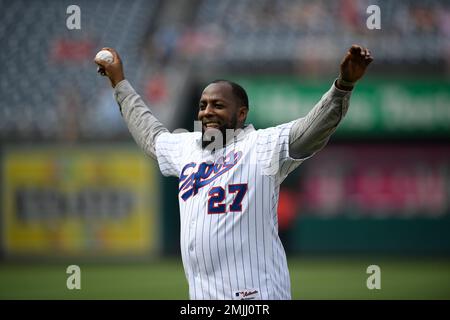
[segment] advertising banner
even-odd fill
[[[155,165],[137,149],[124,146],[96,146],[89,147],[11,147],[3,149],[2,177],[2,209],[3,249],[6,254],[17,255],[79,255],[102,256],[125,255],[152,255],[158,248],[159,181]]]
[[[396,79],[388,78],[386,79],[365,79],[357,84],[351,97],[349,111],[335,133],[336,137],[348,137],[352,139],[414,137],[448,137],[450,133],[450,81],[444,78]],[[334,79],[328,81],[303,79],[299,77],[271,77],[235,79],[247,90],[250,102],[249,123],[254,123],[259,129],[280,124],[305,116],[331,86]]]
[[[304,162],[281,186],[279,208],[280,230],[290,230],[290,251],[300,253],[360,253],[367,254],[375,252],[385,254],[450,254],[450,147],[445,144],[381,144],[354,143],[329,145],[312,158]]]
[[[450,214],[450,147],[443,145],[426,145],[416,146],[389,144],[341,144],[327,146],[311,159],[304,162],[295,177],[297,183],[286,184],[281,188],[294,193],[294,201],[290,201],[296,206],[298,214],[326,217],[341,216],[385,218],[414,218],[418,217],[439,218]]]

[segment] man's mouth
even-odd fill
[[[203,124],[205,128],[213,128],[218,129],[220,128],[220,124],[217,122],[208,122]]]

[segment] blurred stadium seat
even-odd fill
[[[93,62],[93,57],[99,48],[105,46],[115,46],[126,59],[127,72],[137,78],[145,57],[141,54],[143,41],[152,21],[158,1],[77,1],[77,5],[81,8],[81,30],[67,30],[66,25],[68,3],[50,0],[34,2],[17,0],[19,1],[0,1],[1,18],[0,29],[4,46],[0,53],[2,64],[2,72],[0,89],[3,99],[0,111],[0,135],[2,139],[17,140],[25,139],[64,140],[67,123],[74,114],[78,113],[71,125],[80,130],[79,138],[94,138],[103,132],[99,119],[93,119],[88,111],[96,106],[103,83],[98,79]],[[118,130],[124,133],[125,127],[121,125],[117,127],[110,127],[106,135],[115,136]]]
[[[267,0],[259,1],[257,6],[251,0],[235,1],[221,1],[219,6],[214,0],[204,0],[199,7],[195,21],[196,31],[207,34],[211,28],[220,30],[221,44],[227,43],[214,56],[215,62],[246,62],[255,61],[262,65],[282,61],[286,62],[299,60],[306,64],[314,53],[320,52],[319,60],[323,62],[334,62],[340,55],[343,46],[347,47],[353,43],[361,43],[371,48],[380,63],[395,64],[399,63],[414,64],[426,62],[431,63],[438,63],[447,57],[449,48],[448,5],[440,1],[367,1],[291,1],[287,0],[279,1]],[[382,6],[382,30],[390,30],[387,32],[376,32],[360,27],[365,25],[367,17],[366,8],[374,3]]]
[[[78,31],[65,28],[67,3],[48,0],[36,2],[2,0],[0,4],[2,19],[0,30],[3,46],[0,56],[3,65],[0,86],[3,101],[0,110],[0,136],[2,140],[42,139],[46,140],[107,139],[127,136],[126,129],[120,121],[113,121],[105,128],[103,119],[95,112],[104,86],[94,71],[92,57],[100,46],[115,46],[124,58],[127,74],[141,92],[145,91],[148,74],[158,70],[155,64],[164,63],[166,68],[163,73],[175,73],[169,69],[179,66],[180,61],[188,65],[199,63],[201,73],[215,66],[245,71],[251,66],[263,74],[266,70],[287,71],[292,65],[305,66],[317,72],[334,70],[343,49],[354,43],[366,45],[376,54],[377,64],[391,68],[402,67],[405,71],[412,66],[441,66],[449,62],[450,50],[450,8],[447,2],[434,0],[382,1],[288,1],[262,0],[257,3],[249,0],[234,1],[228,0],[220,1],[206,0],[186,2],[190,10],[177,12],[182,23],[174,22],[158,17],[160,7],[179,6],[181,1],[174,1],[172,5],[162,4],[159,0],[139,1],[106,0],[93,2],[83,0],[76,2],[81,9],[82,29]],[[382,5],[382,31],[371,31],[364,27],[367,16],[364,9],[371,4]],[[169,76],[172,89],[177,77]]]

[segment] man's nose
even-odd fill
[[[214,107],[210,104],[208,104],[204,110],[204,115],[207,116],[213,115],[215,112]]]

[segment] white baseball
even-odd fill
[[[110,63],[112,63],[114,59],[112,53],[110,51],[106,50],[102,50],[98,52],[95,57],[96,60],[101,60]]]

